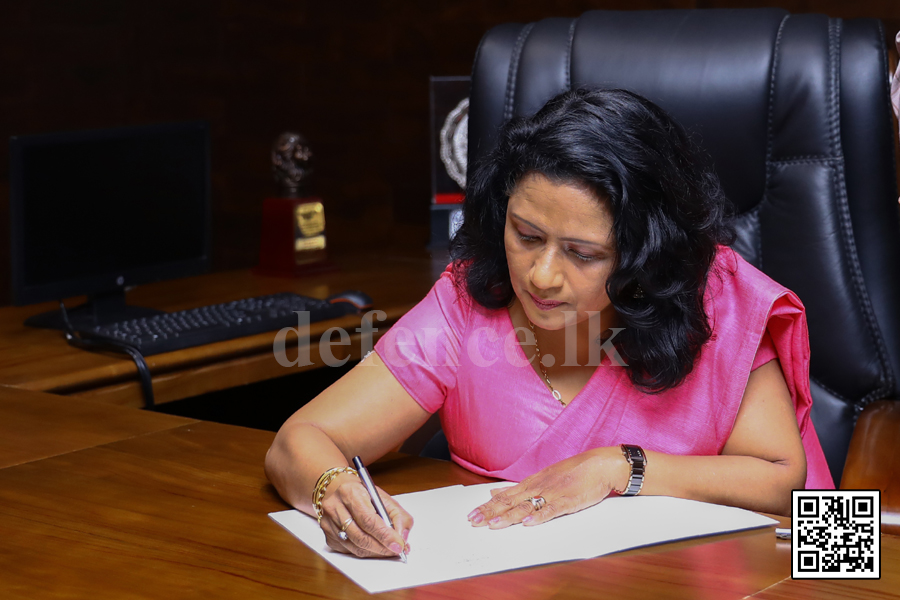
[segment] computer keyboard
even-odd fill
[[[310,315],[309,323],[335,318],[357,312],[359,307],[349,302],[321,300],[292,293],[278,293],[143,318],[121,321],[92,327],[83,332],[93,337],[107,338],[132,345],[145,356],[197,346],[280,329],[286,327],[298,327],[298,317],[295,311],[308,311]]]

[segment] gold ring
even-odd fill
[[[338,535],[339,539],[343,541],[348,541],[348,536],[346,532],[347,529],[354,520],[352,517],[348,517],[343,523],[340,531]]]
[[[535,511],[539,511],[546,503],[545,499],[541,495],[536,497],[530,497],[525,500],[530,503]]]

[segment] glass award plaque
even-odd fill
[[[470,77],[430,77],[432,179],[431,234],[429,249],[445,249],[462,220],[462,205],[466,182],[468,135],[468,115]]]

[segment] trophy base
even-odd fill
[[[325,229],[324,206],[322,200],[316,197],[305,197],[301,198],[269,198],[264,200],[259,263],[252,271],[256,274],[275,277],[300,277],[308,275],[336,271],[337,267],[327,258]]]

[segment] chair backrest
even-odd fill
[[[857,414],[873,400],[897,397],[897,376],[900,372],[900,236],[885,37],[879,21],[872,19],[839,20],[813,14],[793,15],[778,9],[591,11],[576,19],[551,18],[536,23],[499,25],[485,35],[477,51],[472,77],[469,120],[469,165],[494,146],[499,125],[514,116],[532,114],[557,93],[577,87],[626,88],[655,101],[693,132],[712,157],[726,194],[736,207],[738,238],[735,247],[744,258],[799,295],[807,308],[810,333],[813,418],[836,483],[840,478]]]

